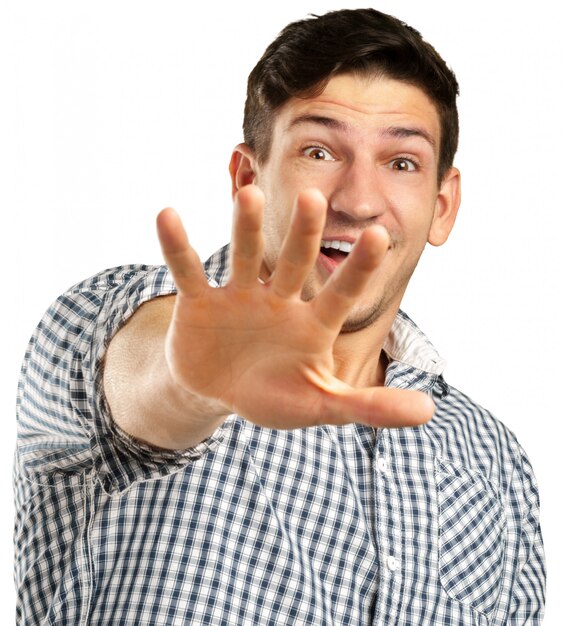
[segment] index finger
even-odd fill
[[[209,287],[203,271],[199,257],[190,244],[185,230],[178,214],[172,208],[166,208],[160,212],[157,218],[157,231],[161,248],[165,261],[171,272],[179,292],[186,297],[198,297],[204,289]]]

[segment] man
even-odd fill
[[[536,487],[529,462],[513,435],[487,412],[443,380],[443,363],[430,342],[398,307],[425,244],[443,245],[452,229],[460,201],[460,176],[452,164],[457,144],[456,79],[436,52],[411,27],[373,10],[336,12],[289,25],[268,49],[249,77],[244,126],[245,142],[235,148],[230,165],[235,209],[232,242],[201,266],[174,211],[164,210],[158,218],[158,232],[168,267],[129,266],[101,273],[69,290],[50,308],[29,344],[18,401],[19,439],[16,463],[18,620],[26,624],[309,624],[540,624],[544,599],[544,570]]]

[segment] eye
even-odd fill
[[[335,161],[335,159],[331,153],[326,149],[320,146],[311,146],[303,149],[303,154],[308,157],[315,160]]]
[[[393,159],[390,163],[391,169],[398,171],[410,172],[418,170],[418,164],[411,159],[400,157],[402,158]]]

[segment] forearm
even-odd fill
[[[174,295],[155,299],[141,306],[131,319],[112,339],[105,360],[103,381],[105,394],[115,423],[130,435],[153,446],[170,449],[185,449],[193,446],[210,436],[222,423],[230,411],[215,401],[189,393],[174,382],[165,358],[164,343],[175,300]]]

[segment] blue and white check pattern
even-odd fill
[[[392,430],[355,425],[282,431],[260,428],[233,414],[213,436],[192,449],[177,452],[154,449],[127,436],[111,421],[101,384],[104,353],[112,336],[143,302],[175,291],[166,267],[126,266],[103,272],[69,290],[49,308],[31,340],[23,366],[17,402],[18,440],[15,468],[17,624],[22,625],[82,626],[159,625],[270,625],[487,626],[540,624],[544,599],[544,558],[538,516],[538,494],[530,463],[511,432],[459,391],[447,385],[442,376],[443,364],[433,347],[406,315],[399,313],[385,347],[389,360],[386,385],[430,392],[438,405],[434,419],[423,427]],[[228,250],[224,247],[205,264],[212,285],[225,283]]]

